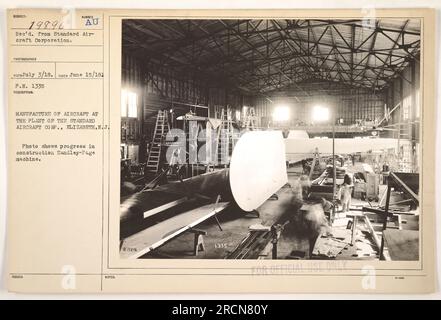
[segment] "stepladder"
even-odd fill
[[[163,110],[159,110],[157,115],[153,136],[149,150],[145,171],[152,174],[158,173],[162,159],[162,149],[165,142],[166,135],[170,130],[170,126],[168,120],[168,115],[167,111]]]

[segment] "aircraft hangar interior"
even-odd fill
[[[420,20],[382,18],[369,20],[353,19],[311,19],[305,20],[269,19],[123,19],[122,27],[121,90],[120,257],[130,259],[229,259],[380,260],[417,261],[419,257],[419,221],[420,120],[423,110],[420,83]]]

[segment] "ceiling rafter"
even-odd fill
[[[410,62],[419,58],[420,42],[420,33],[417,20],[390,19],[377,20],[372,24],[360,19],[344,20],[340,19],[328,20],[319,19],[303,20],[269,20],[263,19],[249,20],[141,20],[124,19],[123,24],[123,47],[139,58],[149,63],[158,63],[161,67],[172,68],[176,71],[207,79],[225,79],[228,83],[256,92],[266,92],[291,86],[295,87],[297,82],[309,79],[321,79],[333,82],[337,81],[349,87],[365,87],[378,91],[387,86],[391,79],[402,77],[401,72]]]

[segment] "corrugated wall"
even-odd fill
[[[213,85],[202,80],[189,78],[163,68],[158,68],[154,65],[146,65],[143,70],[145,75],[143,89],[144,87],[144,118],[148,127],[152,127],[157,111],[161,109],[174,109],[178,115],[187,113],[190,109],[197,114],[202,116],[219,117],[221,108],[228,106],[234,109],[241,110],[245,97],[240,93],[231,89]],[[194,105],[199,105],[207,107],[209,109],[199,109]]]

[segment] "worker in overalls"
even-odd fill
[[[345,174],[343,183],[340,189],[341,194],[342,212],[345,212],[343,213],[349,212],[352,196],[352,191],[353,185],[351,177],[347,174]]]

